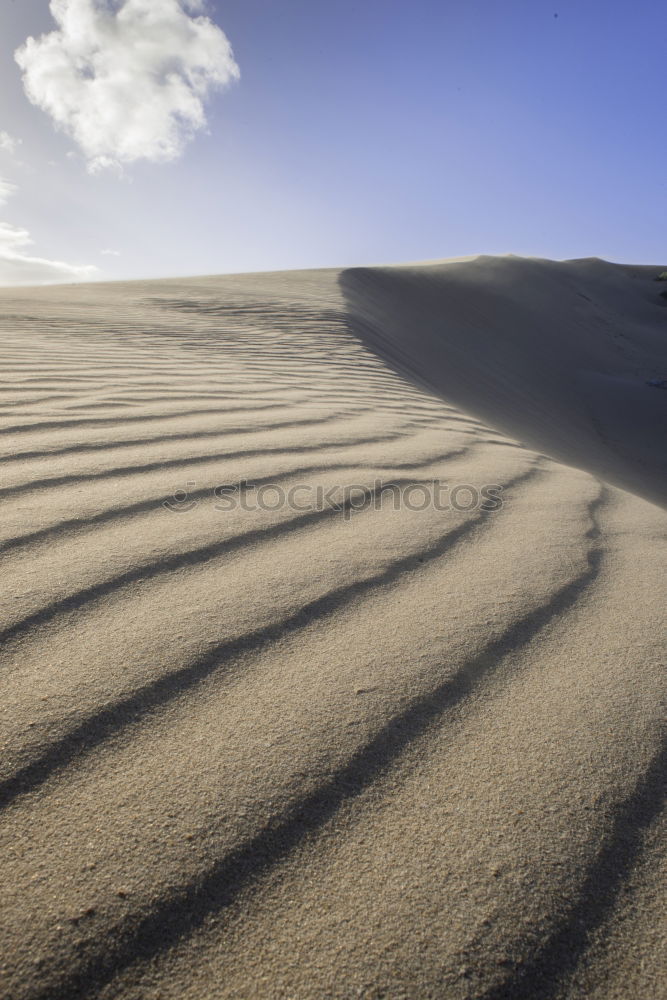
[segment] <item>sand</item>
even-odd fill
[[[439,264],[0,290],[3,371],[0,395],[1,721],[0,736],[1,996],[12,1000],[325,998],[485,1000],[667,998],[666,711],[667,391],[648,382],[667,378],[667,307],[652,267],[485,257]]]

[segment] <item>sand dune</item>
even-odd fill
[[[508,257],[486,257],[425,266],[346,270],[341,279],[353,327],[362,340],[399,371],[543,452],[593,473],[662,505],[667,505],[667,409],[663,395],[647,383],[664,380],[667,369],[667,304],[655,280],[660,268],[615,265],[596,259],[566,262]]]
[[[653,268],[495,257],[425,266],[302,272],[0,291],[4,370],[0,391],[0,556],[2,560],[0,841],[3,893],[0,995],[15,1000],[240,998],[454,999],[667,997],[665,668],[667,392],[647,382],[667,377],[667,312]]]

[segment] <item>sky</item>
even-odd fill
[[[558,258],[598,256],[616,260],[667,265],[667,130],[665,126],[667,23],[659,0],[404,0],[18,0],[0,0],[0,284],[173,276],[414,261],[486,253],[511,253]]]

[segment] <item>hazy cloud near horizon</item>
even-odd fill
[[[0,221],[0,285],[20,285],[91,279],[99,269],[93,266],[79,266],[30,255],[24,251],[33,243],[28,230],[16,226],[10,223]],[[15,185],[0,177],[0,207],[4,206],[17,189]]]
[[[195,132],[206,127],[204,103],[211,90],[231,83],[241,75],[224,32],[204,14],[205,5],[199,0],[128,0],[112,8],[98,0],[51,0],[50,9],[58,29],[37,38],[29,37],[14,55],[22,71],[25,92],[30,101],[50,115],[56,125],[78,144],[92,171],[121,166],[141,159],[158,162],[176,159]]]
[[[0,207],[4,206],[15,191],[16,190],[16,186],[10,182],[0,177]]]
[[[11,135],[4,130],[0,130],[0,150],[13,154],[21,143],[21,140]]]

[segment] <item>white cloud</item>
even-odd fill
[[[24,252],[24,248],[32,243],[28,232],[5,223],[0,223],[0,286],[8,286],[58,283],[66,281],[79,281],[93,278],[97,272],[97,268],[93,266],[78,266],[30,255]]]
[[[119,251],[111,249],[104,249],[100,251],[102,255],[113,256],[118,257],[122,255]]]
[[[59,28],[37,39],[30,37],[14,56],[23,71],[24,88],[29,99],[52,117],[55,123],[78,143],[92,170],[118,166],[138,160],[167,161],[178,157],[189,139],[207,124],[203,105],[213,87],[226,85],[240,76],[228,39],[219,27],[205,16],[202,0],[51,0],[50,10]]]
[[[65,281],[78,281],[92,278],[98,272],[95,266],[78,266],[34,256],[24,251],[32,244],[29,232],[12,224],[0,221],[0,285],[23,285],[53,283]],[[0,205],[4,204],[17,188],[0,178]]]
[[[0,130],[0,150],[13,154],[21,143],[21,140],[12,136],[4,130]]]
[[[0,207],[4,206],[16,190],[16,186],[10,182],[0,177]]]

